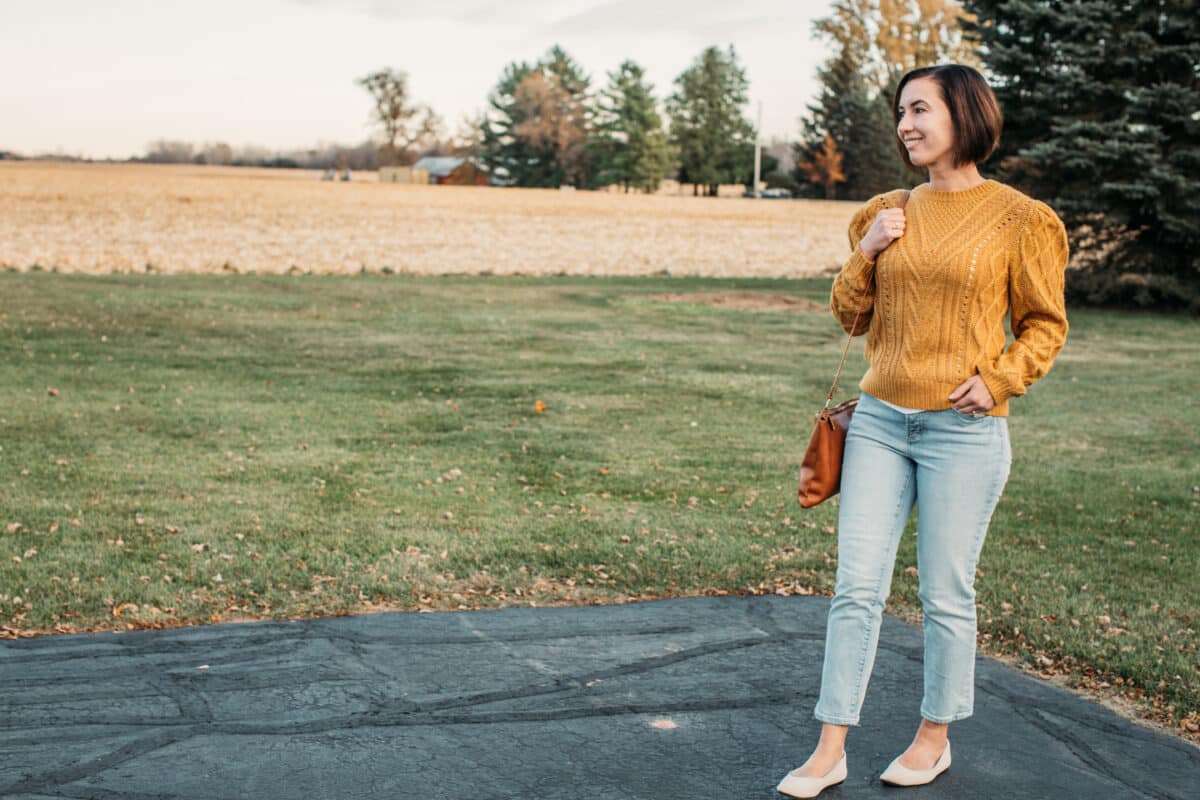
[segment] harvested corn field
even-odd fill
[[[848,251],[845,227],[858,204],[842,202],[731,199],[481,187],[419,186],[379,183],[374,174],[359,174],[350,182],[319,180],[320,173],[308,171],[164,165],[0,162],[0,268],[60,270],[65,272],[264,273],[339,273],[358,272],[633,275],[657,273],[719,277],[800,277],[835,270]]]

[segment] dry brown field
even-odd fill
[[[835,270],[849,251],[845,227],[858,204],[846,202],[762,200],[481,187],[419,186],[379,183],[375,174],[359,172],[351,182],[323,182],[314,171],[163,165],[0,162],[0,268],[60,270],[66,272],[164,272],[347,273],[351,272],[633,275],[660,273],[720,277],[801,277]]]

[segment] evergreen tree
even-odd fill
[[[822,88],[816,103],[808,106],[809,116],[802,122],[802,138],[795,148],[797,167],[794,178],[802,185],[812,182],[801,164],[813,162],[824,149],[826,137],[831,137],[843,155],[842,169],[845,180],[839,185],[826,185],[819,195],[829,199],[847,199],[862,200],[897,187],[913,185],[914,175],[907,170],[896,149],[889,99],[865,83],[862,50],[848,46],[840,49],[817,73]]]
[[[516,126],[524,122],[523,113],[516,102],[516,91],[521,82],[533,71],[534,67],[524,62],[513,62],[506,66],[497,85],[489,97],[489,108],[483,118],[480,128],[480,159],[498,182],[508,185],[550,185],[545,168],[550,160],[546,153],[536,150],[515,133]]]
[[[574,60],[558,45],[554,45],[540,63],[549,73],[558,77],[567,92],[575,98],[586,98],[591,79]]]
[[[1184,0],[1129,0],[1121,3],[1081,0],[1069,2],[980,0],[969,4],[979,20],[967,28],[979,46],[1007,119],[998,156],[1002,177],[1052,205],[1067,224],[1079,268],[1068,271],[1068,296],[1072,299],[1108,304],[1188,307],[1200,314],[1200,13],[1195,2]]]
[[[590,145],[595,172],[594,183],[599,186],[619,183],[627,190],[655,191],[662,179],[673,170],[676,154],[662,123],[653,94],[653,88],[645,79],[644,69],[628,59],[614,72],[609,73],[609,85],[599,96],[594,124],[594,136]]]
[[[891,103],[900,78],[912,68],[946,62],[978,64],[970,43],[964,40],[961,26],[964,16],[962,5],[954,0],[834,0],[830,15],[814,22],[814,34],[830,41],[834,52],[817,73],[823,90],[802,124],[801,140],[795,150],[797,164],[813,161],[824,147],[826,134],[831,136],[844,154],[845,183],[836,189],[836,197],[861,201],[886,190],[914,184],[919,177],[904,165],[897,150]],[[794,175],[803,187],[808,179],[800,168]]]
[[[680,181],[706,186],[705,195],[715,196],[720,183],[746,182],[753,169],[754,128],[741,111],[747,102],[748,81],[731,44],[726,54],[716,47],[706,48],[693,64],[675,79],[676,91],[668,98],[667,107],[671,122],[671,136],[680,153]]]
[[[517,186],[554,187],[567,183],[577,186],[586,185],[590,168],[584,143],[588,135],[588,77],[561,47],[556,45],[535,65],[519,62],[509,63],[489,98],[489,109],[481,125],[480,150],[482,161],[502,182]]]

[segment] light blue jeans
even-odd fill
[[[924,612],[924,645],[922,718],[944,724],[973,714],[976,636],[975,569],[992,514],[1008,477],[1012,459],[1006,418],[964,414],[952,409],[905,414],[862,392],[846,436],[838,522],[838,561],[835,592],[828,613],[821,690],[813,713],[817,720],[840,725],[857,725],[874,661],[883,611],[890,587],[898,545],[915,502],[918,516],[917,545],[919,596]]]

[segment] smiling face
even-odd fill
[[[939,84],[930,78],[917,78],[906,84],[902,90],[899,103],[897,133],[907,150],[910,161],[916,167],[928,167],[936,165],[946,168],[954,169],[954,128],[949,109],[944,100]]]

